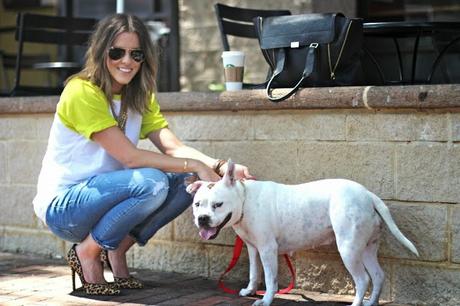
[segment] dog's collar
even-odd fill
[[[233,224],[235,225],[241,222],[244,216],[244,206],[246,198],[246,187],[244,183],[244,180],[237,180],[242,184],[243,188],[243,200],[241,210],[241,215],[238,221],[235,223]]]

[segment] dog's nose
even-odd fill
[[[208,225],[210,221],[210,217],[207,215],[200,215],[198,218],[198,224],[201,226],[208,226]]]

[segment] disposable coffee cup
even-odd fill
[[[224,51],[222,54],[223,65],[224,67],[224,71],[226,90],[231,91],[240,90],[242,89],[244,69],[244,61],[245,57],[244,52],[240,51]]]

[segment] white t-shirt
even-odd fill
[[[86,80],[75,78],[67,84],[59,100],[50,133],[47,149],[42,164],[42,168],[39,176],[36,195],[33,201],[34,209],[37,216],[46,223],[46,212],[49,205],[56,196],[71,186],[98,174],[123,169],[123,165],[112,157],[99,145],[90,139],[92,134],[117,125],[106,97],[100,88]],[[137,145],[139,138],[144,139],[152,132],[162,128],[167,127],[168,123],[160,112],[160,108],[153,94],[149,104],[149,110],[142,115],[132,110],[128,110],[128,117],[125,128],[125,134],[133,144]],[[118,117],[122,98],[118,95],[113,98],[114,110]]]

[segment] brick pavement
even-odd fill
[[[25,305],[29,306],[96,305],[116,305],[137,306],[146,305],[177,306],[181,305],[194,306],[217,306],[250,305],[254,302],[255,297],[245,298],[227,294],[217,288],[216,281],[188,275],[147,270],[134,270],[135,275],[145,281],[146,287],[141,290],[123,290],[121,296],[107,297],[87,297],[79,291],[72,292],[72,287],[70,270],[62,259],[45,259],[27,255],[4,253],[0,253],[0,305],[10,306]],[[294,290],[293,293],[276,296],[273,306],[283,305],[310,306],[314,305],[329,306],[335,306],[344,305],[351,302],[352,298],[343,296],[331,295]],[[110,272],[106,271],[106,279],[111,279]],[[231,286],[238,286],[238,284],[227,284]]]

